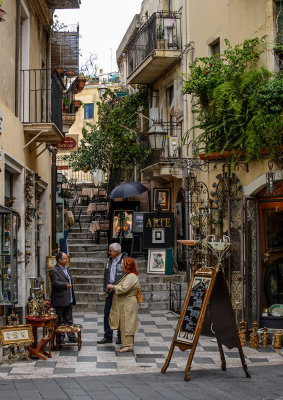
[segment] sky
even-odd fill
[[[79,23],[80,35],[80,40],[79,44],[81,56],[80,59],[80,68],[91,55],[94,54],[98,57],[94,62],[98,67],[98,69],[103,68],[103,73],[113,72],[118,70],[116,59],[116,51],[123,37],[135,14],[139,14],[142,0],[81,0],[81,4],[80,9],[66,10],[56,10],[55,14],[58,16],[58,20],[66,25]]]

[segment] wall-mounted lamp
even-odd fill
[[[153,151],[154,150],[164,150],[165,145],[166,133],[163,128],[160,122],[153,122],[153,124],[150,128],[148,132],[150,145]]]
[[[274,192],[274,174],[272,168],[273,170],[273,162],[270,160],[268,163],[268,169],[269,169],[266,175],[267,189],[267,193],[269,194],[273,194]]]
[[[35,212],[36,214],[37,207],[31,206],[27,206],[28,213],[31,218],[34,218],[35,216]]]
[[[102,99],[107,90],[107,86],[103,83],[98,87],[98,94],[100,99]]]

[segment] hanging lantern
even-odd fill
[[[268,169],[269,169],[266,175],[267,189],[267,193],[270,194],[274,194],[274,174],[272,168],[273,170],[273,162],[270,160],[268,163]]]

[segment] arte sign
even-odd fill
[[[143,220],[144,246],[144,248],[167,248],[173,246],[174,238],[174,213],[144,213]]]
[[[56,145],[59,150],[73,150],[77,145],[77,141],[72,137],[64,137],[60,143]]]

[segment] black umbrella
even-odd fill
[[[126,198],[138,195],[144,193],[144,192],[149,190],[149,189],[145,187],[145,186],[138,182],[128,182],[130,183],[125,183],[118,186],[112,190],[109,196],[111,199],[120,198]]]

